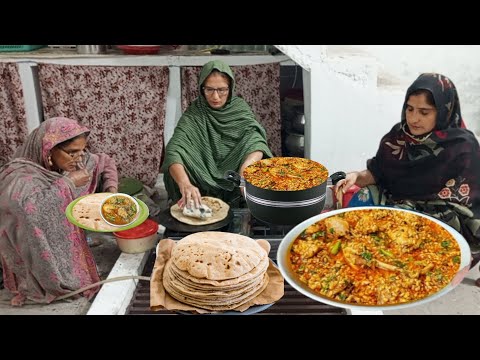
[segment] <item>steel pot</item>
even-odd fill
[[[287,150],[289,155],[293,156],[300,157],[304,156],[304,135],[288,132],[285,141],[285,146]]]
[[[230,181],[241,188],[244,186],[244,192],[247,205],[250,211],[255,218],[269,223],[283,225],[295,225],[313,216],[320,214],[324,207],[326,198],[326,194],[327,180],[316,186],[308,189],[295,191],[277,191],[260,188],[251,184],[234,171],[227,171],[224,176],[225,179]]]
[[[105,54],[107,50],[107,45],[77,45],[77,53],[82,54]]]
[[[302,111],[298,109],[297,110],[294,117],[292,119],[292,126],[294,130],[301,134],[304,134],[305,122],[305,116],[302,109]]]

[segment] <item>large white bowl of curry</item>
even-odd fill
[[[342,209],[317,215],[299,224],[288,233],[280,244],[277,255],[278,266],[286,281],[299,292],[312,299],[324,303],[353,310],[397,310],[428,303],[437,299],[444,295],[460,283],[470,269],[471,255],[469,246],[462,235],[446,224],[432,217],[413,211],[395,208],[374,206]]]

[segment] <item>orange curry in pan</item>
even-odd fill
[[[439,291],[451,282],[458,270],[461,260],[460,248],[454,237],[440,225],[428,219],[411,213],[390,210],[371,209],[343,213],[326,218],[306,228],[293,243],[289,253],[289,262],[293,271],[300,280],[319,295],[338,301],[360,305],[392,305],[420,300]]]
[[[309,189],[319,185],[326,181],[328,176],[328,170],[322,165],[317,162],[305,158],[289,157],[278,157],[261,160],[256,162],[245,169],[243,175],[246,181],[255,186],[263,189],[281,191],[295,191]]]

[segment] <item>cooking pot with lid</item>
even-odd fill
[[[228,170],[224,175],[224,178],[232,182],[237,186],[244,187],[244,193],[247,205],[252,215],[256,218],[265,222],[280,225],[295,225],[311,217],[321,213],[325,204],[326,196],[327,178],[320,184],[310,188],[302,190],[290,191],[281,191],[261,188],[254,185],[249,182],[242,177],[237,172]]]

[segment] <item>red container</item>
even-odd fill
[[[144,252],[151,249],[156,246],[157,239],[158,223],[150,219],[146,219],[142,224],[131,229],[117,232],[112,232],[116,238],[119,248],[124,252],[129,253],[139,253]]]
[[[157,54],[160,50],[161,46],[159,45],[117,45],[117,48],[121,49],[125,54],[140,55],[152,55]]]
[[[354,194],[361,188],[356,185],[352,185],[343,195],[342,200],[342,206],[343,208],[347,208],[350,201]],[[333,192],[334,202],[336,203],[337,201],[336,196]]]

